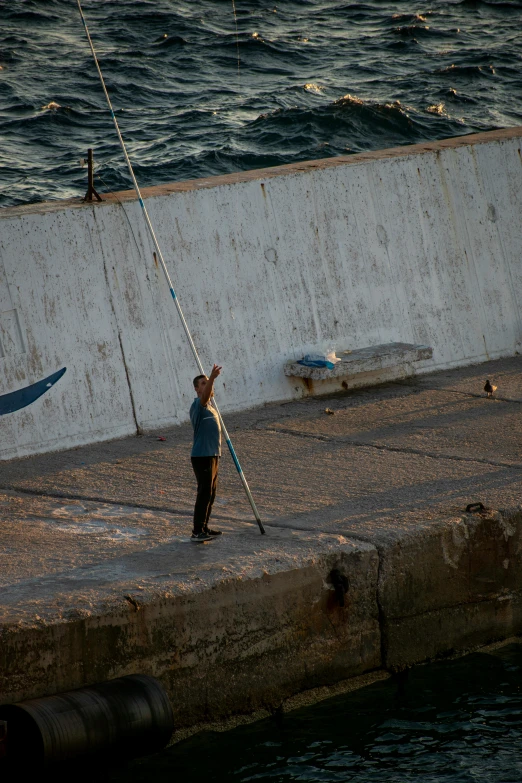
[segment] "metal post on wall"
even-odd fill
[[[91,197],[95,196],[98,201],[102,201],[102,199],[94,187],[93,157],[93,152],[92,148],[89,148],[88,151],[87,163],[88,167],[88,189],[83,201],[91,201],[94,199]]]

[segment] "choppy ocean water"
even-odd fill
[[[355,692],[225,733],[209,732],[200,734],[161,753],[138,762],[109,776],[110,783],[172,783],[177,780],[195,783],[282,783],[293,781],[312,783],[516,783],[522,780],[522,646],[513,643],[495,652],[474,654],[458,660],[416,667],[407,676],[379,682]]]
[[[84,0],[83,8],[140,186],[382,148],[522,124],[522,0],[419,0],[350,2],[335,0],[235,0],[235,18],[232,0]],[[96,186],[101,190],[129,188],[129,180],[84,33],[75,0],[0,0],[0,206],[84,195],[87,172],[79,165],[89,146],[94,149],[97,172]]]

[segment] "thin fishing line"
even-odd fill
[[[238,116],[238,122],[236,123],[235,134],[236,139],[235,150],[236,187],[234,189],[234,205],[235,229],[234,233],[236,238],[235,248],[235,252],[238,253],[238,244],[237,239],[239,235],[239,212],[238,208],[239,196],[239,137],[240,125]],[[241,105],[241,80],[240,57],[239,39],[237,13],[236,9],[235,0],[231,0],[234,19],[236,44],[237,64],[237,103],[238,109]],[[234,159],[234,150],[232,145],[232,159]],[[232,170],[232,177],[234,173]]]
[[[94,174],[102,183],[106,189],[106,191],[116,199],[120,205],[129,225],[130,230],[137,248],[139,254],[141,254],[141,250],[137,241],[134,233],[132,224],[128,215],[126,211],[123,203],[118,196],[116,192],[112,191],[109,186],[105,182],[97,170],[94,170]]]
[[[231,0],[233,12],[235,28],[236,49],[237,61],[237,103],[238,109],[241,105],[241,78],[239,38],[237,14],[235,0]],[[235,167],[237,176],[236,181],[235,197],[236,227],[238,223],[238,200],[239,196],[238,192],[237,183],[239,180],[239,132],[240,126],[238,117],[238,122],[236,125],[236,153],[235,155],[236,163]]]
[[[237,63],[238,85],[240,85],[240,61],[239,38],[238,31],[237,14],[236,9],[235,0],[232,0],[232,4],[235,26],[236,43]]]
[[[126,148],[112,105],[90,35],[82,9],[80,0],[77,0],[77,5],[101,83],[118,137],[146,224],[148,228],[162,268],[169,287],[170,292],[198,368],[201,374],[205,374],[201,361],[174,289],[172,281],[146,208]],[[249,501],[261,534],[265,533],[256,505],[233,446],[217,404],[214,405],[221,425],[226,442]]]

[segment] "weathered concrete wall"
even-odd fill
[[[398,669],[450,652],[473,649],[492,640],[509,638],[522,632],[522,573],[521,569],[522,535],[522,509],[505,512],[489,512],[468,515],[443,523],[380,548],[379,595],[385,656],[384,664],[387,668]]]
[[[293,547],[300,536],[310,546],[310,534],[292,533],[278,540],[284,556],[294,554],[282,570],[277,560],[266,559],[262,576],[226,578],[215,569],[211,584],[200,589],[195,581],[173,596],[172,576],[163,572],[156,595],[141,594],[134,607],[103,584],[103,569],[95,569],[74,599],[98,591],[99,611],[64,617],[59,583],[40,605],[41,616],[9,606],[0,627],[0,704],[51,694],[132,673],[147,673],[160,679],[168,690],[174,709],[176,729],[277,708],[286,699],[301,692],[379,670],[395,671],[441,656],[468,651],[522,633],[522,586],[521,567],[522,509],[440,520],[427,528],[395,535],[376,533],[372,543],[336,536],[316,537],[317,554],[300,556]],[[340,607],[329,577],[334,567],[348,577],[349,587],[344,607]],[[251,548],[253,540],[241,533],[238,546]],[[199,572],[213,568],[202,561]]]
[[[285,698],[308,688],[334,683],[379,667],[381,655],[378,610],[376,600],[378,558],[374,546],[346,541],[335,553],[320,553],[313,563],[252,579],[222,579],[211,588],[142,603],[138,611],[123,600],[118,608],[83,619],[47,622],[42,618],[33,628],[9,621],[0,627],[0,704],[53,693],[139,671],[160,678],[171,696],[177,728],[205,721],[277,707]],[[350,593],[342,609],[327,578],[333,567],[350,574]]]
[[[223,410],[240,409],[304,394],[300,383],[283,375],[284,362],[321,347],[358,348],[392,341],[425,344],[433,347],[433,358],[421,363],[421,372],[515,354],[522,344],[522,273],[520,264],[522,196],[520,187],[522,128],[438,142],[149,189],[143,193],[188,321],[206,367],[216,359],[226,367],[219,395]],[[9,458],[113,437],[186,420],[195,367],[132,193],[92,206],[69,201],[0,211],[0,394],[11,392],[67,365],[67,373],[51,391],[27,409],[0,417],[0,458]]]

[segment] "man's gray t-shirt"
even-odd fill
[[[218,415],[210,399],[206,406],[203,406],[197,397],[192,404],[190,410],[190,417],[194,431],[194,441],[191,456],[198,457],[221,456],[221,430]]]

